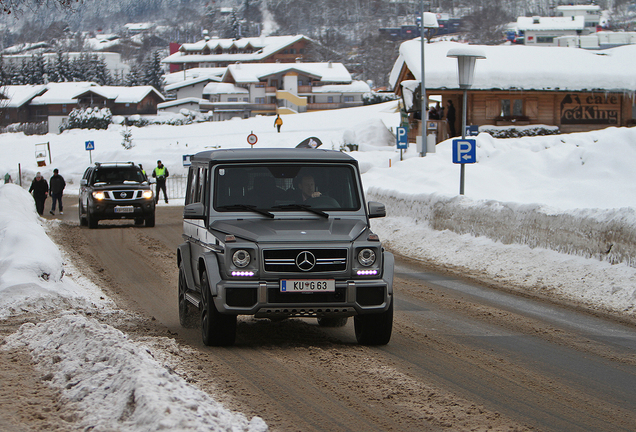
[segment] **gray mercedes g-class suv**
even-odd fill
[[[384,205],[374,202],[365,203],[357,161],[342,152],[314,149],[238,149],[204,151],[191,157],[184,213],[184,242],[177,249],[177,263],[179,270],[178,295],[180,323],[187,327],[195,323],[199,311],[203,342],[207,345],[223,346],[235,343],[237,315],[252,315],[258,318],[316,317],[321,326],[342,326],[353,316],[356,338],[361,345],[386,345],[392,336],[394,255],[384,250],[377,235],[370,230],[369,218],[386,216]]]

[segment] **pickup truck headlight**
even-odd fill
[[[142,197],[145,199],[149,199],[153,198],[153,191],[151,190],[144,190],[142,193]]]
[[[251,257],[248,251],[242,249],[234,252],[232,256],[232,261],[235,266],[239,268],[243,268],[247,266],[251,261]]]
[[[105,199],[105,193],[102,191],[94,191],[93,193],[92,191],[92,196],[97,200],[101,201],[101,200]]]
[[[368,267],[374,264],[376,260],[376,256],[375,252],[371,249],[366,248],[361,250],[358,254],[358,262],[363,266]]]

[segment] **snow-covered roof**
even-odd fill
[[[244,88],[235,86],[234,84],[228,83],[221,83],[211,82],[204,87],[202,95],[203,94],[249,94],[248,90]]]
[[[188,104],[199,104],[207,100],[199,98],[193,97],[183,98],[165,102],[163,102],[157,105],[157,109],[162,109],[170,107]]]
[[[139,103],[150,93],[155,93],[162,100],[166,100],[153,86],[136,86],[132,87],[118,86],[97,86],[86,89],[84,92],[79,93],[75,96],[76,98],[89,91],[97,94],[107,99],[114,100],[115,103]]]
[[[520,30],[527,31],[567,30],[583,30],[585,26],[584,16],[573,16],[571,17],[517,17],[516,27]]]
[[[312,93],[340,93],[344,94],[349,93],[366,93],[371,92],[370,86],[366,82],[357,80],[350,83],[352,84],[336,84],[312,87]]]
[[[351,83],[351,76],[349,72],[342,63],[325,62],[323,63],[279,63],[237,64],[228,66],[227,71],[223,78],[223,81],[232,80],[238,83],[253,83],[258,82],[263,78],[280,73],[295,72],[319,78],[321,82],[336,83]]]
[[[19,108],[47,90],[45,85],[10,85],[0,88],[0,107],[11,108]]]
[[[636,45],[627,45],[600,51],[561,47],[536,47],[519,45],[477,46],[485,55],[486,59],[476,61],[473,89],[590,91],[636,91]],[[447,51],[467,45],[454,42],[439,42],[425,45],[426,89],[459,89],[456,59],[447,57]],[[394,90],[404,65],[412,72],[416,80],[420,81],[421,59],[421,46],[419,38],[402,43],[399,50],[399,56],[390,74],[390,83]]]
[[[151,92],[157,94],[162,101],[165,98],[151,86],[137,86],[133,87],[113,86],[100,86],[93,82],[71,82],[69,83],[49,83],[45,85],[46,92],[41,95],[34,98],[30,104],[35,105],[66,104],[73,104],[77,103],[77,97],[89,91],[93,92],[107,99],[113,100],[117,103],[138,103]]]
[[[195,68],[187,69],[184,71],[180,71],[172,73],[166,75],[164,81],[165,85],[171,85],[181,81],[205,77],[210,77],[214,79],[220,80],[227,68],[225,67],[214,67],[212,68]]]
[[[170,91],[196,84],[212,81],[219,82],[221,77],[217,76],[202,76],[204,77],[193,78],[171,84],[165,86],[165,91]]]
[[[236,40],[232,39],[206,39],[190,44],[183,44],[179,51],[162,60],[163,63],[175,63],[224,62],[231,61],[252,62],[259,61],[268,57],[290,45],[304,39],[310,40],[303,35],[297,35],[295,36],[275,36],[244,38]],[[234,47],[239,51],[250,48],[254,51],[250,53],[228,53],[216,54],[214,53],[217,48],[228,50]],[[206,47],[210,50],[210,54],[193,54],[199,53]]]
[[[77,103],[76,96],[91,88],[98,87],[98,84],[91,82],[68,82],[64,83],[50,83],[46,84],[47,91],[43,94],[34,98],[31,103],[33,105],[68,104],[73,104]]]

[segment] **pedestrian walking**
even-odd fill
[[[448,106],[446,118],[449,126],[450,132],[450,137],[454,137],[456,136],[455,129],[456,113],[455,108],[453,103],[450,99],[448,102]]]
[[[63,205],[62,200],[63,192],[65,188],[66,184],[64,178],[59,174],[59,170],[57,168],[53,170],[53,174],[49,181],[49,193],[52,199],[52,207],[50,211],[51,216],[55,214],[56,202],[60,203],[59,204],[59,211],[62,216],[63,214]]]
[[[157,167],[153,170],[152,175],[153,178],[156,178],[156,203],[158,203],[160,191],[162,190],[164,195],[165,203],[168,203],[168,199],[166,189],[166,180],[169,175],[168,169],[162,164],[161,160],[157,160]]]
[[[281,118],[278,114],[275,120],[274,124],[277,129],[278,133],[280,133],[281,127],[283,123],[282,119]]]
[[[37,172],[36,175],[31,184],[29,191],[33,196],[35,201],[37,213],[42,216],[44,211],[45,203],[49,189],[48,183],[42,176],[40,172]]]
[[[4,177],[4,184],[13,183],[13,181],[11,175],[8,173],[6,173]]]

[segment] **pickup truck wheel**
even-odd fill
[[[181,265],[179,269],[178,290],[178,303],[180,324],[185,328],[194,328],[197,324],[197,315],[193,304],[190,303],[186,298],[186,293],[188,290],[185,273]]]
[[[354,325],[356,338],[359,344],[364,345],[384,345],[388,343],[391,337],[393,317],[393,303],[392,301],[387,311],[377,314],[369,314],[359,315],[354,317]]]
[[[215,306],[211,295],[207,273],[203,272],[201,279],[202,296],[201,309],[201,327],[203,343],[208,346],[229,346],[234,344],[236,335],[237,315],[226,315],[219,313]]]
[[[349,317],[320,317],[317,319],[319,326],[324,327],[328,327],[333,328],[342,327],[346,325]]]

